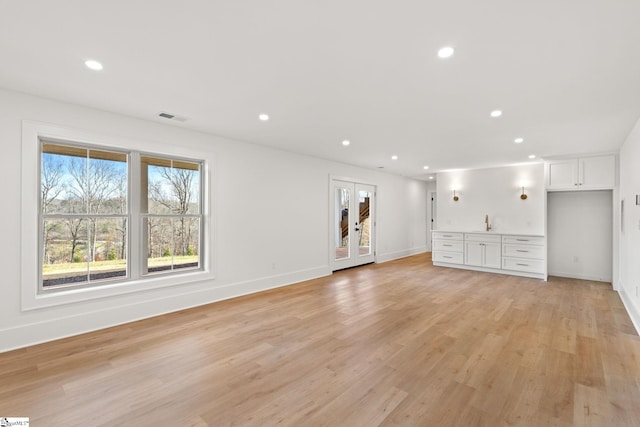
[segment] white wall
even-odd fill
[[[493,231],[500,233],[511,233],[544,234],[544,167],[542,163],[536,163],[504,167],[439,173],[437,184],[437,207],[438,229],[451,231],[460,230],[484,230],[484,217],[488,214]],[[520,200],[521,183],[525,183],[526,200]],[[457,202],[453,201],[453,191],[454,187],[459,198]]]
[[[628,311],[634,321],[637,330],[640,332],[640,206],[635,206],[635,196],[640,193],[640,121],[637,122],[633,130],[623,145],[620,152],[620,199],[625,201],[623,232],[619,232],[619,279],[617,287]]]
[[[612,281],[613,218],[612,201],[613,193],[610,189],[606,191],[549,192],[547,213],[548,231],[547,243],[548,249],[548,274],[556,276],[608,282]]]
[[[426,251],[426,183],[398,176],[289,153],[165,125],[7,91],[0,90],[0,139],[3,149],[0,172],[0,179],[3,184],[3,206],[0,225],[4,243],[0,249],[3,277],[0,293],[0,351],[67,336],[307,279],[329,274],[329,218],[328,197],[330,176],[348,177],[377,185],[377,260],[382,261]],[[106,135],[151,142],[160,147],[183,147],[200,152],[213,164],[213,193],[215,280],[175,286],[47,308],[23,311],[20,300],[21,193],[19,180],[21,175],[21,120],[29,120],[69,127]]]

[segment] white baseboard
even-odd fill
[[[575,279],[602,282],[611,283],[613,279],[609,278],[610,279],[594,276],[581,274],[561,272],[555,272],[549,271],[548,274],[550,276]]]
[[[620,286],[620,288],[618,291],[624,306],[637,332],[640,336],[640,312],[628,295],[625,290],[624,286]]]
[[[427,251],[426,245],[418,247],[394,252],[378,254],[376,257],[376,263],[382,263],[418,254],[423,253]]]
[[[17,326],[12,328],[0,329],[0,353],[37,344],[77,335],[190,308],[266,290],[285,286],[331,274],[330,268],[327,265],[279,275],[265,277],[253,280],[233,283],[171,296],[147,300],[141,303],[136,303],[70,316]]]

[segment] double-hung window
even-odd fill
[[[40,209],[38,221],[39,233],[39,292],[44,293],[56,292],[62,289],[98,287],[119,282],[138,281],[169,274],[177,274],[203,269],[203,161],[138,151],[130,151],[57,140],[40,139]]]

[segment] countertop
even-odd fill
[[[488,235],[504,235],[515,236],[538,237],[545,237],[541,234],[536,234],[528,232],[499,231],[489,230],[491,231],[480,230],[458,229],[438,229],[436,230],[431,230],[432,232],[459,233],[487,234]]]

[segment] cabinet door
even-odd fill
[[[615,182],[615,155],[606,155],[608,156],[589,157],[581,158],[579,162],[579,167],[580,177],[579,181],[580,185],[580,189],[610,189],[614,188]]]
[[[501,245],[497,243],[484,243],[484,266],[492,268],[501,268]]]
[[[564,159],[562,160],[550,160],[547,164],[547,189],[574,189],[578,187],[578,159]]]
[[[475,266],[483,266],[483,260],[484,244],[479,242],[465,242],[465,264]]]

